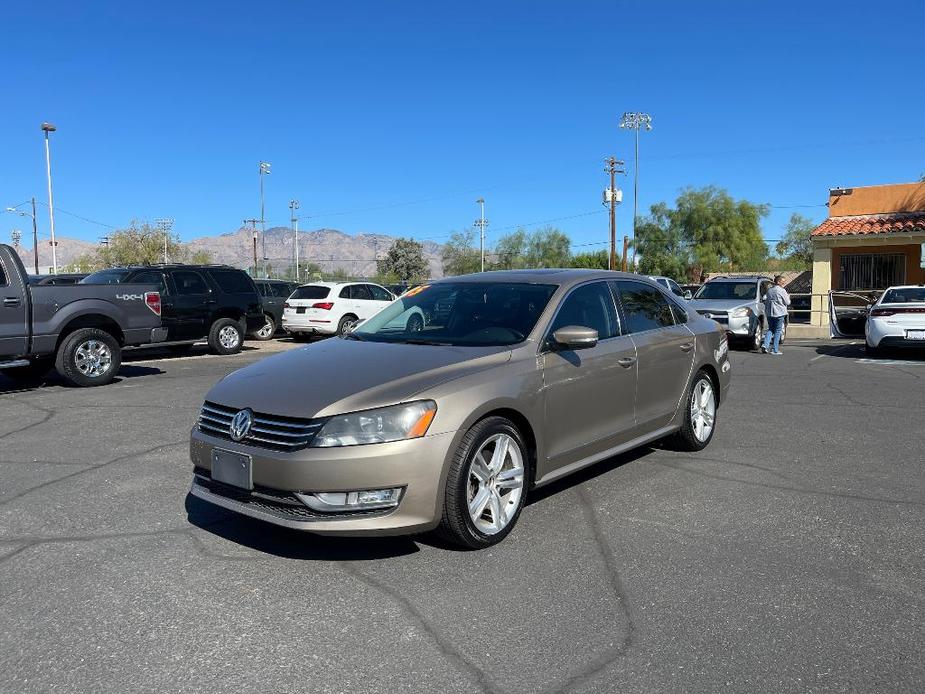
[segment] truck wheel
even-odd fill
[[[113,336],[102,330],[95,328],[81,328],[68,335],[61,344],[57,353],[55,364],[57,370],[65,380],[77,387],[90,387],[108,384],[114,379],[121,365],[121,347]]]
[[[41,382],[51,369],[54,368],[54,357],[42,357],[30,360],[30,364],[26,366],[15,367],[0,371],[0,374],[4,375],[14,380],[29,383],[35,382],[36,383]]]
[[[213,323],[209,334],[208,341],[210,349],[214,354],[225,355],[234,354],[240,352],[243,346],[244,332],[239,322],[229,318],[222,318],[217,320]]]
[[[272,316],[268,315],[265,315],[265,324],[253,333],[252,337],[259,341],[266,341],[271,339],[276,333],[276,323]]]

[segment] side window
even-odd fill
[[[352,284],[347,286],[343,287],[339,294],[339,298],[345,298],[347,299],[352,298]]]
[[[228,269],[212,269],[208,271],[212,278],[222,291],[229,294],[253,294],[255,291],[260,292],[246,273],[240,270]]]
[[[358,284],[351,287],[351,298],[357,300],[372,300],[372,295],[367,285]]]
[[[670,307],[676,324],[683,324],[688,322],[688,314],[686,310],[682,307],[676,303],[670,301]]]
[[[771,286],[771,283],[767,281],[762,281],[760,287],[760,291],[759,298],[763,300]]]
[[[209,293],[206,283],[198,273],[191,271],[178,271],[173,274],[174,282],[176,286],[178,295],[201,295]]]
[[[683,297],[683,291],[679,285],[673,280],[668,280],[669,288],[676,296]]]
[[[271,286],[273,290],[273,296],[280,298],[288,298],[294,289],[294,286],[284,283],[278,283]]]
[[[551,334],[560,328],[571,325],[596,329],[601,340],[616,336],[620,333],[618,320],[612,296],[605,282],[595,282],[576,288],[566,297],[552,323],[548,332]]]
[[[159,291],[162,295],[166,293],[166,286],[162,272],[152,271],[143,271],[134,276],[131,280],[132,283],[151,284],[157,285]]]
[[[386,290],[381,287],[374,285],[365,285],[371,293],[374,300],[379,301],[392,301],[392,297]]]
[[[4,270],[2,263],[0,263],[0,286],[7,286],[8,282]]]
[[[626,328],[628,332],[637,333],[674,325],[675,321],[669,301],[656,289],[641,283],[628,280],[621,281],[617,280],[616,284],[618,288],[622,305],[626,320]]]

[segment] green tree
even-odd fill
[[[214,261],[211,252],[202,249],[190,252],[186,248],[181,248],[181,252],[180,256],[186,259],[177,262],[186,262],[190,264],[196,264],[201,265],[210,264]]]
[[[599,250],[597,251],[587,251],[572,255],[568,263],[567,267],[590,269],[603,269],[605,270],[609,268],[609,250]],[[618,257],[618,268],[620,261]]]
[[[97,250],[101,266],[110,267],[132,265],[149,265],[163,262],[165,237],[163,231],[145,222],[138,224],[134,220],[128,229],[118,230],[109,236],[109,243]],[[176,234],[168,234],[167,239],[167,251],[168,259],[175,261],[186,254]]]
[[[398,281],[412,283],[419,282],[427,278],[430,274],[429,265],[424,256],[422,244],[411,239],[398,238],[389,249],[384,258],[377,261],[377,270],[380,275],[390,275],[396,277]]]
[[[444,246],[442,254],[442,262],[445,275],[452,276],[480,272],[481,263],[479,250],[473,247],[475,233],[472,229],[460,232],[454,232]]]
[[[649,275],[664,275],[683,282],[688,276],[691,259],[690,243],[683,228],[674,221],[675,212],[664,203],[659,203],[650,207],[650,214],[638,221],[636,232],[636,250],[640,272]]]
[[[798,213],[793,213],[786,227],[782,240],[778,242],[775,249],[778,256],[787,261],[805,269],[811,266],[813,257],[811,234],[816,225],[813,221]]]
[[[544,227],[530,234],[527,244],[526,257],[526,268],[567,267],[571,257],[570,251],[571,241],[568,236],[555,227]]]
[[[100,261],[96,252],[83,254],[74,259],[63,268],[63,272],[76,273],[91,273],[101,269]]]
[[[528,242],[527,234],[522,228],[514,232],[501,237],[496,243],[494,252],[495,260],[492,267],[503,270],[521,269],[526,267],[527,246]]]

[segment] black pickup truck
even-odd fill
[[[144,284],[55,286],[30,284],[22,262],[12,247],[0,244],[0,373],[18,380],[38,380],[54,367],[70,383],[77,386],[96,386],[111,382],[120,368],[122,347],[163,341],[168,333],[161,325],[161,300],[156,285]]]

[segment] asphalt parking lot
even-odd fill
[[[97,389],[70,389],[53,379],[41,388],[22,389],[0,375],[0,692],[17,692],[717,692],[920,692],[925,690],[925,470],[922,466],[925,358],[869,361],[859,345],[789,344],[781,358],[734,351],[733,392],[720,409],[717,436],[702,454],[682,454],[653,447],[603,462],[534,495],[511,537],[483,552],[457,552],[428,539],[323,539],[267,526],[187,499],[190,474],[186,440],[206,390],[220,377],[275,350],[298,348],[288,341],[271,341],[229,358],[201,355],[155,359],[150,351],[129,356],[117,384]]]

